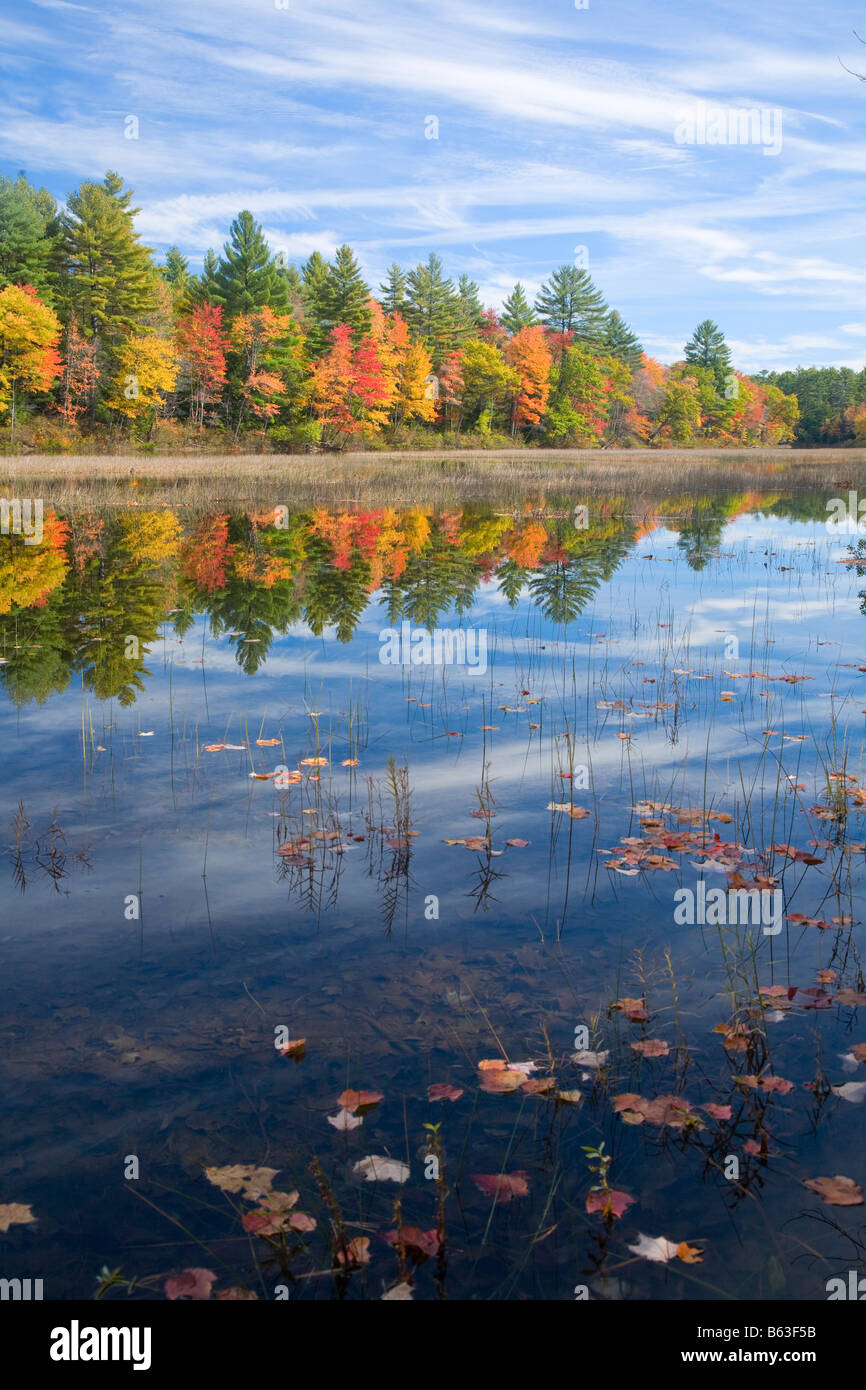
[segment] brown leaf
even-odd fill
[[[806,1187],[820,1196],[826,1204],[842,1206],[862,1205],[864,1200],[862,1188],[851,1179],[840,1175],[832,1177],[822,1177],[803,1181]]]

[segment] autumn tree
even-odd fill
[[[265,426],[276,418],[286,397],[287,383],[284,376],[295,363],[291,335],[292,319],[290,314],[277,315],[268,306],[237,317],[231,327],[231,342],[240,362],[240,388],[241,406],[237,415],[236,437],[247,409]]]
[[[96,361],[97,343],[93,340],[88,340],[73,321],[67,328],[65,350],[62,361],[60,394],[56,408],[67,424],[72,425],[80,414],[91,404],[100,375],[100,370]]]
[[[10,414],[10,438],[14,437],[18,396],[21,391],[47,391],[59,373],[60,361],[57,349],[61,331],[60,323],[54,311],[42,302],[31,285],[8,285],[0,291],[0,409]]]
[[[494,413],[504,407],[508,394],[517,388],[519,380],[517,371],[510,367],[499,350],[493,345],[474,340],[467,343],[460,353],[460,372],[463,384],[462,395],[462,418],[471,417],[482,433],[489,432]]]
[[[607,378],[601,361],[582,346],[574,345],[565,348],[560,361],[554,367],[551,376],[551,391],[545,421],[545,429],[552,441],[587,446],[595,445],[603,434],[607,419]]]
[[[539,325],[527,325],[516,331],[505,346],[505,360],[516,373],[517,383],[512,394],[511,429],[512,435],[519,429],[537,428],[544,416],[549,395],[552,358],[543,327]]]
[[[206,411],[210,411],[219,400],[226,383],[226,353],[231,345],[223,330],[223,311],[221,306],[202,303],[179,318],[176,329],[176,341],[179,363],[179,378],[181,389],[187,396],[191,422],[200,429],[203,427]]]
[[[170,340],[153,335],[131,334],[120,346],[116,354],[117,369],[112,379],[106,401],[107,406],[129,421],[149,421],[148,438],[152,433],[155,423],[163,407],[165,395],[174,390],[178,369],[176,347]]]

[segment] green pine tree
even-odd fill
[[[549,280],[543,284],[535,301],[535,308],[548,328],[557,333],[573,333],[576,340],[587,346],[600,347],[604,332],[604,323],[608,311],[602,296],[586,270],[565,263],[554,271]]]
[[[307,355],[312,360],[318,359],[327,348],[330,329],[328,320],[327,301],[329,286],[329,266],[318,251],[314,251],[304,265],[302,274],[304,310]]]
[[[467,336],[476,330],[482,322],[483,308],[478,295],[479,286],[465,274],[460,276],[457,287],[458,307],[458,321],[463,334]]]
[[[31,284],[45,301],[50,303],[52,299],[53,279],[51,260],[56,211],[54,199],[47,190],[34,188],[22,173],[15,181],[0,175],[0,289],[8,284]]]
[[[350,247],[344,244],[338,248],[333,261],[328,266],[327,280],[324,293],[325,325],[327,332],[341,324],[349,324],[359,337],[370,327],[370,313],[368,305],[370,290],[365,282],[354,254]]]
[[[731,371],[731,363],[730,352],[723,333],[712,320],[704,320],[697,326],[691,339],[685,346],[684,350],[686,362],[701,367],[711,367],[714,373],[717,385],[720,389],[724,387],[725,381]]]
[[[214,276],[214,302],[223,306],[225,324],[230,324],[237,315],[268,306],[277,314],[289,313],[290,305],[288,287],[272,257],[260,224],[256,222],[251,212],[243,210],[230,226],[230,239],[226,243]]]
[[[380,300],[383,310],[389,314],[395,313],[401,315],[405,320],[408,307],[406,292],[407,281],[405,272],[396,263],[392,263],[388,268],[386,281],[380,284]]]
[[[172,299],[176,302],[184,293],[190,278],[188,261],[180,252],[176,245],[168,248],[164,264],[159,267],[159,272],[163,280],[169,285],[172,295]]]
[[[415,337],[425,343],[430,354],[434,370],[439,367],[444,359],[458,344],[461,335],[459,320],[460,303],[452,282],[444,276],[443,266],[439,257],[431,253],[426,263],[420,264],[407,274],[407,319]]]
[[[73,317],[87,337],[98,341],[108,353],[127,334],[139,326],[157,307],[157,275],[151,249],[142,245],[133,223],[138,210],[130,206],[133,195],[117,174],[109,171],[102,183],[88,181],[68,197],[66,210],[60,220],[59,247],[62,257],[62,270],[58,296],[67,322]]]
[[[504,326],[513,334],[519,332],[522,328],[538,324],[539,320],[527,299],[524,287],[518,280],[511,294],[505,299],[500,319]]]
[[[606,319],[602,346],[606,355],[611,356],[627,365],[633,373],[641,367],[643,349],[637,337],[628,326],[617,311],[611,310]]]

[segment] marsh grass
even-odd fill
[[[78,506],[128,507],[131,503],[208,509],[224,504],[257,510],[280,505],[361,507],[422,504],[449,507],[468,502],[493,501],[504,507],[523,506],[528,496],[543,497],[548,505],[572,503],[597,493],[628,490],[631,514],[641,519],[651,507],[649,497],[672,497],[688,491],[747,490],[762,484],[790,489],[819,489],[829,497],[866,480],[866,449],[828,449],[636,450],[505,450],[480,453],[348,453],[332,458],[280,455],[224,455],[192,461],[177,457],[68,456],[40,455],[0,457],[0,491],[13,496],[30,496],[38,483],[48,503],[67,512]]]

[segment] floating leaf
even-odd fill
[[[400,1243],[410,1252],[417,1262],[438,1254],[440,1245],[438,1233],[435,1229],[424,1231],[418,1228],[410,1226],[403,1226],[399,1230],[395,1229],[383,1233],[383,1238],[390,1246],[397,1247]]]
[[[866,1096],[866,1082],[850,1082],[839,1086],[832,1086],[831,1089],[834,1094],[846,1101],[856,1104],[861,1104]]]
[[[628,1245],[629,1250],[637,1256],[656,1262],[667,1262],[676,1257],[679,1248],[678,1244],[663,1237],[650,1237],[639,1233],[637,1245]]]
[[[363,1118],[354,1114],[349,1110],[342,1108],[335,1115],[326,1117],[329,1124],[341,1131],[347,1131],[359,1127],[363,1122]]]
[[[810,1190],[819,1195],[826,1204],[841,1206],[862,1205],[864,1200],[862,1188],[851,1179],[840,1175],[832,1177],[821,1177],[804,1181],[804,1185]]]
[[[337,1099],[337,1104],[341,1107],[352,1112],[362,1109],[372,1108],[380,1103],[384,1094],[376,1092],[350,1089],[343,1092]]]
[[[242,1193],[250,1201],[271,1193],[273,1180],[280,1170],[255,1165],[230,1165],[221,1167],[204,1167],[205,1174],[209,1181],[220,1189],[230,1193]]]
[[[7,1232],[12,1224],[28,1224],[35,1221],[36,1219],[29,1204],[13,1203],[0,1204],[0,1232]]]
[[[500,1174],[496,1175],[482,1174],[472,1174],[472,1180],[485,1195],[493,1198],[495,1203],[505,1204],[510,1202],[513,1197],[528,1195],[528,1175],[523,1169],[510,1174]]]
[[[338,1263],[359,1265],[369,1263],[370,1258],[369,1251],[369,1238],[364,1236],[354,1238],[347,1243],[345,1250],[338,1250],[336,1255]]]
[[[586,1211],[591,1214],[597,1212],[606,1217],[620,1218],[635,1199],[623,1192],[610,1189],[606,1191],[591,1191],[586,1198]]]
[[[409,1165],[384,1156],[370,1155],[363,1158],[354,1164],[354,1172],[363,1175],[366,1181],[391,1181],[403,1183],[408,1180],[410,1173]]]
[[[645,1057],[659,1057],[669,1055],[670,1049],[667,1041],[656,1039],[648,1039],[641,1041],[630,1043],[631,1048]]]
[[[448,1100],[453,1102],[460,1098],[464,1093],[463,1089],[459,1088],[447,1083],[436,1083],[428,1087],[428,1101],[432,1102]]]
[[[166,1296],[170,1300],[185,1298],[201,1301],[210,1299],[212,1287],[218,1277],[214,1272],[204,1268],[187,1268],[180,1273],[167,1279],[165,1283]]]

